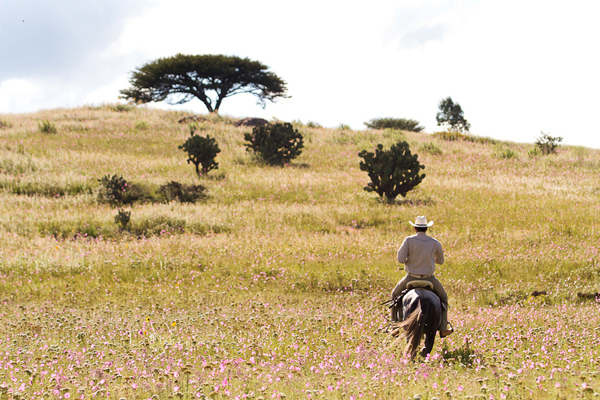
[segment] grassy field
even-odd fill
[[[219,169],[199,178],[179,147],[189,135],[190,125],[178,121],[190,114],[106,105],[0,117],[0,399],[59,398],[344,398],[586,398],[600,395],[600,316],[598,302],[577,297],[577,293],[597,293],[600,279],[600,150],[563,146],[555,156],[530,157],[533,145],[496,141],[446,141],[425,133],[374,130],[356,131],[308,127],[296,121],[306,145],[301,156],[285,167],[267,167],[245,150],[243,134],[251,129],[233,127],[231,117],[210,117],[194,123],[199,132],[217,138]],[[435,221],[430,233],[444,244],[446,263],[435,272],[449,294],[455,334],[436,342],[432,356],[411,363],[385,333],[387,310],[380,305],[403,274],[394,256],[416,215]],[[389,205],[363,190],[369,178],[359,167],[358,152],[381,143],[388,146],[400,140],[407,140],[425,168],[425,181],[405,198]],[[98,200],[99,178],[115,174],[151,191],[170,181],[206,186],[208,197],[194,204],[139,202],[123,208],[132,213],[128,231],[115,224],[117,208]],[[40,133],[40,122],[49,120],[58,133]],[[548,292],[541,296],[530,296],[534,290]]]

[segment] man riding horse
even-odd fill
[[[397,258],[399,262],[405,264],[406,275],[395,287],[392,293],[392,299],[396,299],[405,290],[408,283],[412,281],[421,280],[427,281],[433,284],[434,289],[441,301],[447,305],[448,297],[442,285],[434,275],[435,269],[435,264],[443,265],[444,259],[442,246],[440,242],[426,234],[428,227],[433,226],[433,221],[428,222],[425,216],[418,216],[414,223],[408,222],[414,227],[416,234],[405,238],[397,254]],[[447,306],[442,308],[442,318],[439,330],[442,338],[447,336],[453,333],[453,328],[448,328],[447,311]],[[395,302],[391,309],[391,314],[392,322],[398,322],[403,320],[403,310],[401,302]]]

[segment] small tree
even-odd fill
[[[133,88],[121,90],[121,97],[125,99],[139,103],[155,102],[167,100],[172,104],[183,104],[195,98],[199,99],[207,108],[209,112],[217,113],[222,102],[225,98],[242,93],[250,93],[256,96],[260,105],[264,107],[267,100],[272,102],[279,97],[286,97],[286,83],[272,72],[268,71],[268,67],[260,62],[234,56],[216,55],[188,55],[178,54],[172,57],[158,59],[146,64],[134,71],[130,83]]]
[[[218,163],[214,161],[216,156],[220,151],[215,139],[210,137],[208,134],[206,138],[195,134],[194,130],[191,128],[190,137],[182,146],[177,146],[188,154],[188,164],[193,163],[195,167],[197,175],[209,173],[208,172],[213,169],[218,169]],[[202,171],[200,171],[199,165],[202,165]]]
[[[303,147],[303,136],[289,123],[276,123],[253,127],[252,133],[245,133],[244,137],[247,142],[246,146],[248,151],[252,151],[257,154],[269,164],[274,165],[281,165],[289,162],[300,154]]]
[[[417,154],[413,155],[410,150],[408,143],[404,141],[400,141],[388,150],[383,150],[383,144],[378,144],[374,153],[363,150],[358,155],[365,160],[360,162],[360,169],[367,172],[371,180],[364,189],[369,192],[375,192],[389,201],[393,200],[399,195],[405,197],[408,192],[416,187],[424,178],[426,174],[419,174],[419,170],[426,168],[419,163]]]
[[[449,128],[449,130],[461,132],[468,132],[470,129],[470,125],[464,117],[464,114],[460,105],[452,101],[451,96],[441,100],[439,104],[439,111],[436,116],[438,126],[445,126]]]
[[[552,154],[556,154],[557,150],[560,146],[559,142],[560,144],[564,138],[561,137],[554,137],[542,131],[540,137],[536,138],[535,145],[536,147],[542,154],[547,155]]]
[[[425,128],[422,126],[420,126],[418,121],[412,119],[398,118],[375,118],[364,123],[368,128],[373,129],[385,129],[387,128],[392,129],[409,131],[416,132],[420,132]]]

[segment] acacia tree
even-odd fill
[[[222,102],[225,98],[242,93],[250,93],[256,96],[259,104],[264,108],[267,100],[272,102],[279,97],[286,98],[286,83],[260,62],[234,56],[216,55],[188,55],[178,54],[172,57],[162,58],[149,62],[136,70],[130,80],[131,88],[121,91],[121,98],[140,103],[157,102],[166,100],[171,104],[183,104],[197,97],[207,107],[208,111],[217,113]]]
[[[436,118],[438,126],[444,125],[449,127],[450,130],[462,132],[464,131],[468,132],[470,129],[470,123],[465,119],[463,111],[461,107],[458,103],[454,103],[450,96],[441,100],[438,106],[440,111],[437,113]]]

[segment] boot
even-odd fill
[[[443,338],[448,336],[454,332],[454,331],[451,327],[450,329],[442,330],[438,331],[440,332],[440,337]]]
[[[442,317],[440,333],[440,337],[443,338],[453,333],[454,331],[452,326],[451,325],[448,329],[447,310],[444,308],[442,308],[442,313],[441,317]]]

